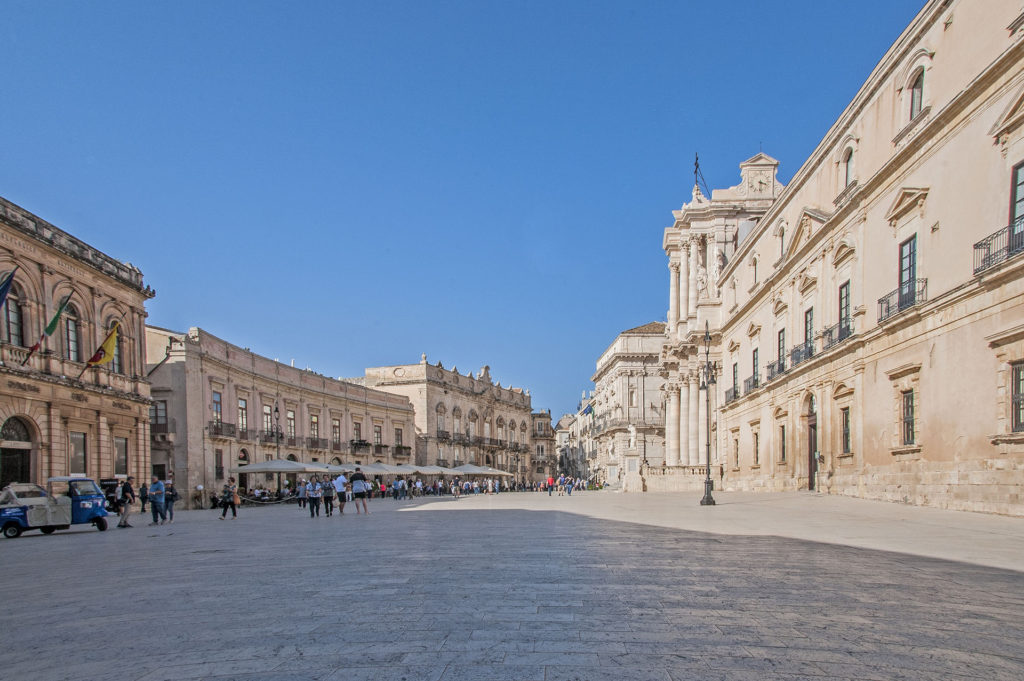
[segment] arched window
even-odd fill
[[[854,154],[853,149],[849,147],[844,154],[842,162],[843,186],[845,188],[850,186],[854,178],[854,166],[853,162]]]
[[[924,75],[924,67],[920,67],[910,87],[910,120],[914,120],[921,112],[922,108]]]
[[[64,317],[64,341],[65,355],[66,359],[77,362],[81,361],[80,340],[80,321],[78,312],[75,306],[69,305],[65,308]]]
[[[119,327],[114,346],[114,355],[109,367],[113,373],[124,374],[122,346],[123,340],[123,327]],[[108,325],[107,332],[109,333],[117,322],[113,321]]]
[[[17,286],[12,285],[3,307],[3,324],[4,340],[13,345],[24,346],[23,337],[23,316],[22,311],[23,297]]]

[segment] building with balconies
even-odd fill
[[[713,444],[719,453],[721,483],[728,489],[804,489],[960,509],[1024,515],[1024,267],[1024,50],[1024,18],[1019,1],[930,0],[883,56],[856,95],[785,188],[773,182],[774,173],[742,172],[747,196],[761,188],[767,201],[724,252],[712,290],[721,290],[720,308],[707,307],[717,374]],[[666,346],[666,367],[670,374],[692,358],[705,324],[699,303],[689,309],[685,340]],[[681,262],[676,244],[694,244],[693,226],[679,223],[665,232],[670,265]],[[668,318],[683,329],[681,307],[673,301]],[[673,269],[672,300],[678,299],[679,280]]]
[[[11,482],[44,483],[49,476],[82,474],[99,479],[132,476],[147,478],[151,472],[148,420],[150,393],[145,364],[144,303],[154,296],[137,267],[116,260],[13,203],[0,198],[0,278],[14,270],[13,280],[0,319],[0,488]],[[113,356],[110,362],[89,367],[87,363],[117,322],[118,330]],[[52,336],[43,332],[52,321]]]
[[[406,398],[280,363],[218,338],[200,328],[192,328],[185,334],[147,325],[146,330],[149,370],[154,404],[150,413],[153,469],[169,476],[173,472],[179,491],[192,508],[199,503],[198,487],[217,491],[235,466],[278,458],[316,463],[409,463],[415,427],[412,404]],[[251,489],[260,484],[276,486],[274,474],[236,476],[242,488]]]
[[[594,415],[593,437],[596,456],[591,469],[597,483],[622,484],[624,491],[642,491],[647,467],[660,467],[664,465],[664,379],[659,361],[667,326],[661,322],[652,322],[620,333],[598,359],[592,380],[595,385],[592,402]]]
[[[423,354],[420,363],[367,368],[364,377],[350,380],[407,398],[415,408],[416,436],[414,462],[421,465],[455,466],[467,463],[484,466],[491,466],[513,473],[519,468],[527,482],[536,478],[531,445],[532,408],[529,390],[513,387],[503,387],[492,380],[489,367],[485,366],[477,373],[461,374],[457,368],[447,369],[441,363],[429,364]]]

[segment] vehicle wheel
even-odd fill
[[[16,538],[21,535],[22,529],[18,524],[14,523],[9,523],[3,527],[3,533],[4,537],[9,538]]]
[[[105,531],[107,528],[107,523],[106,518],[102,517],[94,519],[94,524],[99,531]]]
[[[40,531],[44,534],[48,535],[53,533],[54,532],[56,528],[52,526],[46,526],[48,527],[44,527],[40,528]]]

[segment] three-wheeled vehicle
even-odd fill
[[[58,529],[67,529],[73,524],[93,524],[100,532],[107,529],[105,502],[103,493],[93,480],[87,478],[62,476],[50,478],[46,489],[33,483],[12,483],[0,491],[0,527],[4,536],[8,538],[17,537],[24,531],[37,529],[48,535]]]

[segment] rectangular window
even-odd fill
[[[70,453],[69,472],[72,474],[85,474],[87,463],[86,438],[86,433],[82,432],[70,432]]]
[[[215,459],[215,479],[219,480],[224,479],[223,451],[220,449],[215,449],[214,453]]]
[[[309,436],[312,438],[319,438],[319,419],[318,415],[310,415],[310,431]]]
[[[157,400],[150,407],[150,421],[151,425],[165,425],[167,422],[167,402],[164,400]]]
[[[841,408],[841,448],[843,454],[849,454],[851,450],[850,419],[850,407]]]
[[[842,334],[844,330],[848,330],[850,326],[850,299],[849,295],[850,283],[848,280],[839,287],[839,315],[840,333]]]
[[[362,440],[361,429],[361,422],[353,422],[353,439],[358,441]]]
[[[243,398],[239,398],[238,403],[238,428],[241,432],[247,429],[247,400]]]
[[[899,281],[898,306],[901,310],[915,304],[916,282],[916,234],[909,239],[900,244]]]
[[[914,390],[902,391],[902,445],[911,445],[915,444],[914,409]]]
[[[733,449],[734,467],[739,469],[739,442],[738,438],[733,440]]]
[[[382,427],[379,425],[373,425],[373,444],[378,445],[382,444]]]
[[[7,341],[14,345],[23,346],[22,330],[21,311],[18,300],[10,293],[4,305],[4,312],[6,323],[6,327]]]
[[[128,471],[128,439],[121,437],[114,437],[115,454],[114,471],[114,475],[127,475]]]
[[[780,448],[780,457],[779,461],[785,463],[787,454],[786,451],[786,426],[781,424],[779,428]]]
[[[332,419],[332,440],[334,444],[340,444],[341,440],[341,424],[339,419]]]
[[[1024,162],[1014,167],[1011,192],[1011,209],[1010,222],[1015,225],[1024,218]],[[1013,233],[1019,233],[1020,230],[1012,230]]]
[[[403,432],[402,428],[395,428],[394,433],[395,436],[394,441],[395,446],[403,446]]]
[[[754,431],[753,436],[753,466],[759,466],[759,433]]]
[[[777,342],[777,357],[779,360],[783,360],[785,356],[785,329],[781,329],[778,333]]]
[[[1011,365],[1011,373],[1012,387],[1011,392],[1012,398],[1012,428],[1013,432],[1024,432],[1024,362],[1019,362]]]
[[[752,375],[755,379],[755,384],[756,386],[759,369],[759,349],[755,348],[752,352],[752,368],[753,370]]]
[[[272,433],[274,430],[274,424],[270,405],[263,405],[262,412],[263,431],[266,433]]]
[[[809,343],[813,341],[814,331],[814,320],[813,307],[805,310],[804,321],[804,342]]]
[[[629,393],[629,407],[637,407],[637,392],[635,388],[630,388]]]
[[[287,437],[292,438],[296,438],[296,429],[295,414],[294,410],[287,410],[286,415],[286,421]]]
[[[217,391],[213,391],[212,396],[213,422],[219,425],[222,421],[222,398],[221,393]]]
[[[738,363],[734,363],[732,369],[733,369],[732,374],[733,374],[732,389],[735,397],[739,395],[738,385],[739,387],[739,378]]]
[[[68,316],[65,320],[66,343],[68,354],[68,359],[76,362],[80,361],[80,355],[78,333],[78,319],[72,316]]]

